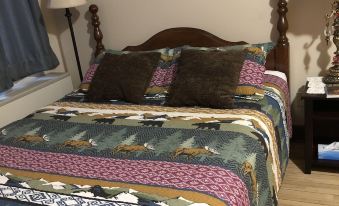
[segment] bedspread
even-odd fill
[[[56,102],[28,116],[1,129],[0,138],[0,202],[21,205],[29,202],[37,204],[54,205],[193,205],[277,205],[277,193],[281,184],[288,160],[289,124],[285,109],[289,101],[284,98],[284,92],[271,82],[266,84],[265,97],[259,100],[246,100],[240,98],[237,102],[238,108],[226,110],[199,108],[176,108],[162,106],[75,102],[67,99]]]

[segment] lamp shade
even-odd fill
[[[87,0],[48,0],[47,3],[47,8],[55,9],[64,8],[68,8],[75,7],[86,4],[87,2]]]

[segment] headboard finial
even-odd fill
[[[288,79],[289,77],[289,42],[287,37],[286,34],[288,27],[288,23],[286,15],[287,11],[288,13],[287,5],[287,1],[285,0],[279,0],[278,3],[278,12],[279,16],[277,24],[277,29],[279,33],[279,36],[276,48],[276,66],[278,71],[283,71],[286,75]]]
[[[280,34],[279,36],[278,43],[284,45],[284,46],[289,44],[286,34],[286,33],[288,29],[288,23],[286,15],[288,11],[287,7],[287,3],[286,0],[279,0],[278,5],[278,11],[279,15],[278,24],[278,28],[277,28]]]
[[[97,5],[93,4],[91,6],[90,4],[89,10],[92,14],[91,21],[92,19],[92,24],[94,28],[94,40],[95,38],[97,45],[96,43],[95,57],[99,55],[99,54],[105,50],[105,48],[103,44],[102,43],[103,35],[100,29],[100,23],[98,15],[97,16],[98,9]]]

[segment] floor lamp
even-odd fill
[[[72,15],[69,8],[75,7],[86,4],[87,2],[87,0],[48,0],[47,3],[47,8],[54,9],[65,9],[66,12],[65,15],[67,17],[71,35],[72,41],[76,59],[79,75],[81,82],[83,79],[82,71],[81,67],[78,52],[72,23],[71,19]]]

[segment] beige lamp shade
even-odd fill
[[[48,0],[47,3],[47,8],[55,9],[68,8],[75,7],[86,4],[87,2],[87,0]]]

